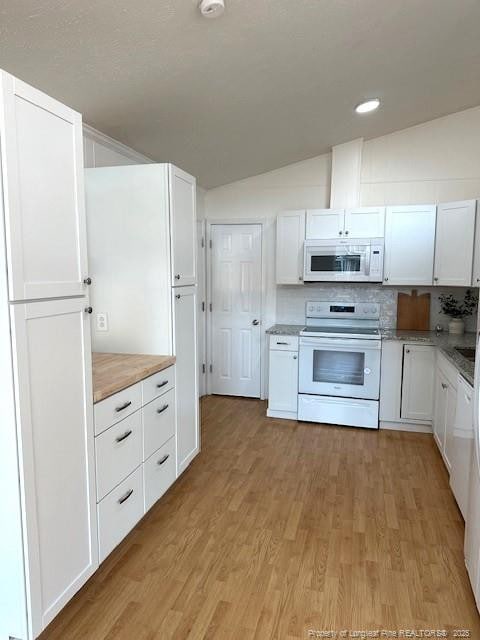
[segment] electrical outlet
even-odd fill
[[[97,313],[96,316],[96,330],[99,331],[104,332],[108,331],[108,318],[107,313]]]

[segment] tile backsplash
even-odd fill
[[[312,284],[297,286],[277,286],[276,317],[276,322],[283,324],[302,324],[305,320],[305,304],[308,300],[331,301],[342,301],[375,302],[381,305],[380,321],[382,328],[396,328],[397,294],[401,292],[410,293],[413,288],[403,287],[388,287],[378,284],[370,284],[326,283],[324,284]],[[430,292],[431,296],[430,317],[430,328],[434,329],[438,324],[448,329],[448,318],[440,313],[439,295],[443,293],[450,293],[458,298],[463,298],[466,289],[462,288],[424,287],[417,287],[418,294]],[[466,320],[466,331],[476,331],[476,314]]]

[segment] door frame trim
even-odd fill
[[[267,396],[266,392],[267,382],[267,378],[266,363],[268,359],[266,346],[267,342],[265,339],[263,327],[266,307],[266,260],[265,258],[267,249],[266,240],[266,232],[267,218],[212,218],[206,217],[205,221],[206,225],[206,302],[207,306],[206,325],[206,357],[207,361],[206,384],[206,393],[211,395],[212,391],[211,377],[209,368],[212,361],[212,325],[210,311],[210,305],[212,301],[212,275],[213,271],[211,247],[212,233],[212,227],[216,226],[261,225],[261,292],[260,315],[260,324],[262,328],[260,344],[260,399],[265,400]]]

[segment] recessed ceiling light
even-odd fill
[[[214,18],[218,17],[224,13],[225,7],[225,0],[201,0],[199,6],[200,11],[202,15],[207,18]]]
[[[357,105],[355,108],[355,111],[360,114],[368,113],[377,109],[380,105],[380,101],[377,97],[373,99],[370,99]]]

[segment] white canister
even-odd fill
[[[465,324],[463,319],[459,318],[452,318],[449,323],[449,333],[452,334],[463,334],[465,330]]]

